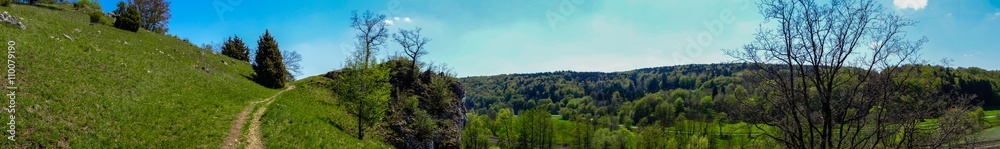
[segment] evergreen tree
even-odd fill
[[[139,12],[133,5],[127,4],[124,2],[119,2],[117,5],[118,9],[113,12],[116,14],[116,20],[114,23],[114,27],[128,31],[137,32],[139,28],[141,23],[140,14]]]
[[[237,36],[234,35],[226,40],[226,41],[223,45],[221,51],[222,54],[233,58],[239,60],[249,62],[249,47],[245,45],[245,44],[242,40],[242,39]]]
[[[285,66],[284,66],[280,49],[278,48],[278,44],[267,30],[265,32],[258,41],[258,49],[256,55],[254,68],[257,82],[267,87],[274,88],[282,88],[285,84]]]

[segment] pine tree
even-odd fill
[[[285,66],[284,66],[280,50],[278,44],[267,30],[258,41],[258,49],[255,58],[255,63],[254,68],[256,75],[256,79],[259,84],[272,88],[282,88],[285,84]]]
[[[242,39],[237,36],[234,35],[226,40],[226,41],[223,45],[221,50],[222,54],[233,58],[239,60],[249,62],[249,49],[242,40]]]

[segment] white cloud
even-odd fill
[[[411,19],[409,17],[405,17],[403,20],[406,22],[411,22]]]
[[[393,25],[394,23],[394,21],[390,20],[385,20],[385,23],[388,25]]]
[[[894,4],[901,9],[909,9],[920,10],[926,7],[927,5],[927,0],[894,0]]]
[[[398,17],[394,17],[394,21],[395,20],[397,21],[401,19]]]

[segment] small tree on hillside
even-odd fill
[[[137,32],[139,28],[141,23],[140,14],[138,10],[134,6],[127,4],[124,2],[119,2],[117,5],[117,10],[114,11],[115,15],[116,15],[116,19],[113,26],[117,28],[133,32]]]
[[[282,52],[284,57],[283,62],[287,70],[286,71],[286,80],[290,81],[294,81],[294,77],[297,76],[302,75],[301,69],[302,69],[301,65],[299,63],[302,59],[301,55],[299,54],[295,51],[284,51],[286,52]]]
[[[267,30],[265,32],[258,41],[258,48],[255,59],[256,64],[254,66],[257,82],[267,87],[274,88],[282,88],[285,84],[285,67],[283,63],[281,52],[278,46],[278,44]]]
[[[394,34],[393,37],[394,41],[400,44],[403,49],[405,53],[411,60],[411,64],[413,72],[420,72],[417,69],[418,58],[429,53],[425,49],[424,51],[424,46],[430,39],[426,37],[422,37],[420,34],[421,29],[420,27],[410,30],[400,29],[397,34]]]
[[[246,46],[242,39],[235,35],[226,40],[222,46],[221,52],[222,54],[233,58],[238,60],[250,62],[249,53],[249,47]]]
[[[170,10],[170,2],[163,0],[130,0],[131,4],[137,8],[141,15],[141,27],[148,30],[162,34],[168,31],[167,25],[168,21],[171,17]]]
[[[385,15],[376,14],[370,11],[360,14],[355,11],[352,12],[351,25],[357,32],[356,48],[352,55],[346,61],[343,71],[338,78],[340,79],[339,95],[344,99],[353,104],[353,109],[349,112],[358,118],[358,130],[357,134],[359,139],[364,139],[364,125],[371,126],[382,119],[387,108],[387,103],[391,89],[389,82],[389,71],[388,67],[377,65],[378,60],[375,56],[378,52],[388,36],[385,21]]]
[[[85,9],[95,10],[99,11],[102,9],[100,4],[97,2],[92,2],[88,0],[80,0],[74,3],[73,2],[73,7],[78,10],[82,8]]]

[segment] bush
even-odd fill
[[[102,9],[99,3],[95,2],[91,2],[88,0],[80,0],[75,3],[73,3],[73,7],[78,10],[82,8],[87,9],[98,10],[98,11]]]
[[[2,6],[7,7],[11,5],[12,1],[13,0],[0,0],[0,6]]]
[[[102,13],[99,11],[95,11],[88,13],[90,20],[91,23],[103,23],[103,13]]]
[[[221,52],[222,54],[238,60],[249,62],[249,49],[242,40],[242,39],[235,35],[234,36],[227,39],[223,44],[221,48]]]
[[[285,86],[285,67],[283,63],[282,56],[278,44],[267,30],[260,38],[258,41],[258,49],[255,58],[255,63],[254,68],[256,75],[256,79],[260,85],[272,88],[280,88]]]
[[[139,12],[134,6],[125,4],[124,2],[118,2],[118,8],[114,12],[116,15],[116,20],[114,23],[114,27],[128,31],[137,32],[140,27],[141,21]]]

